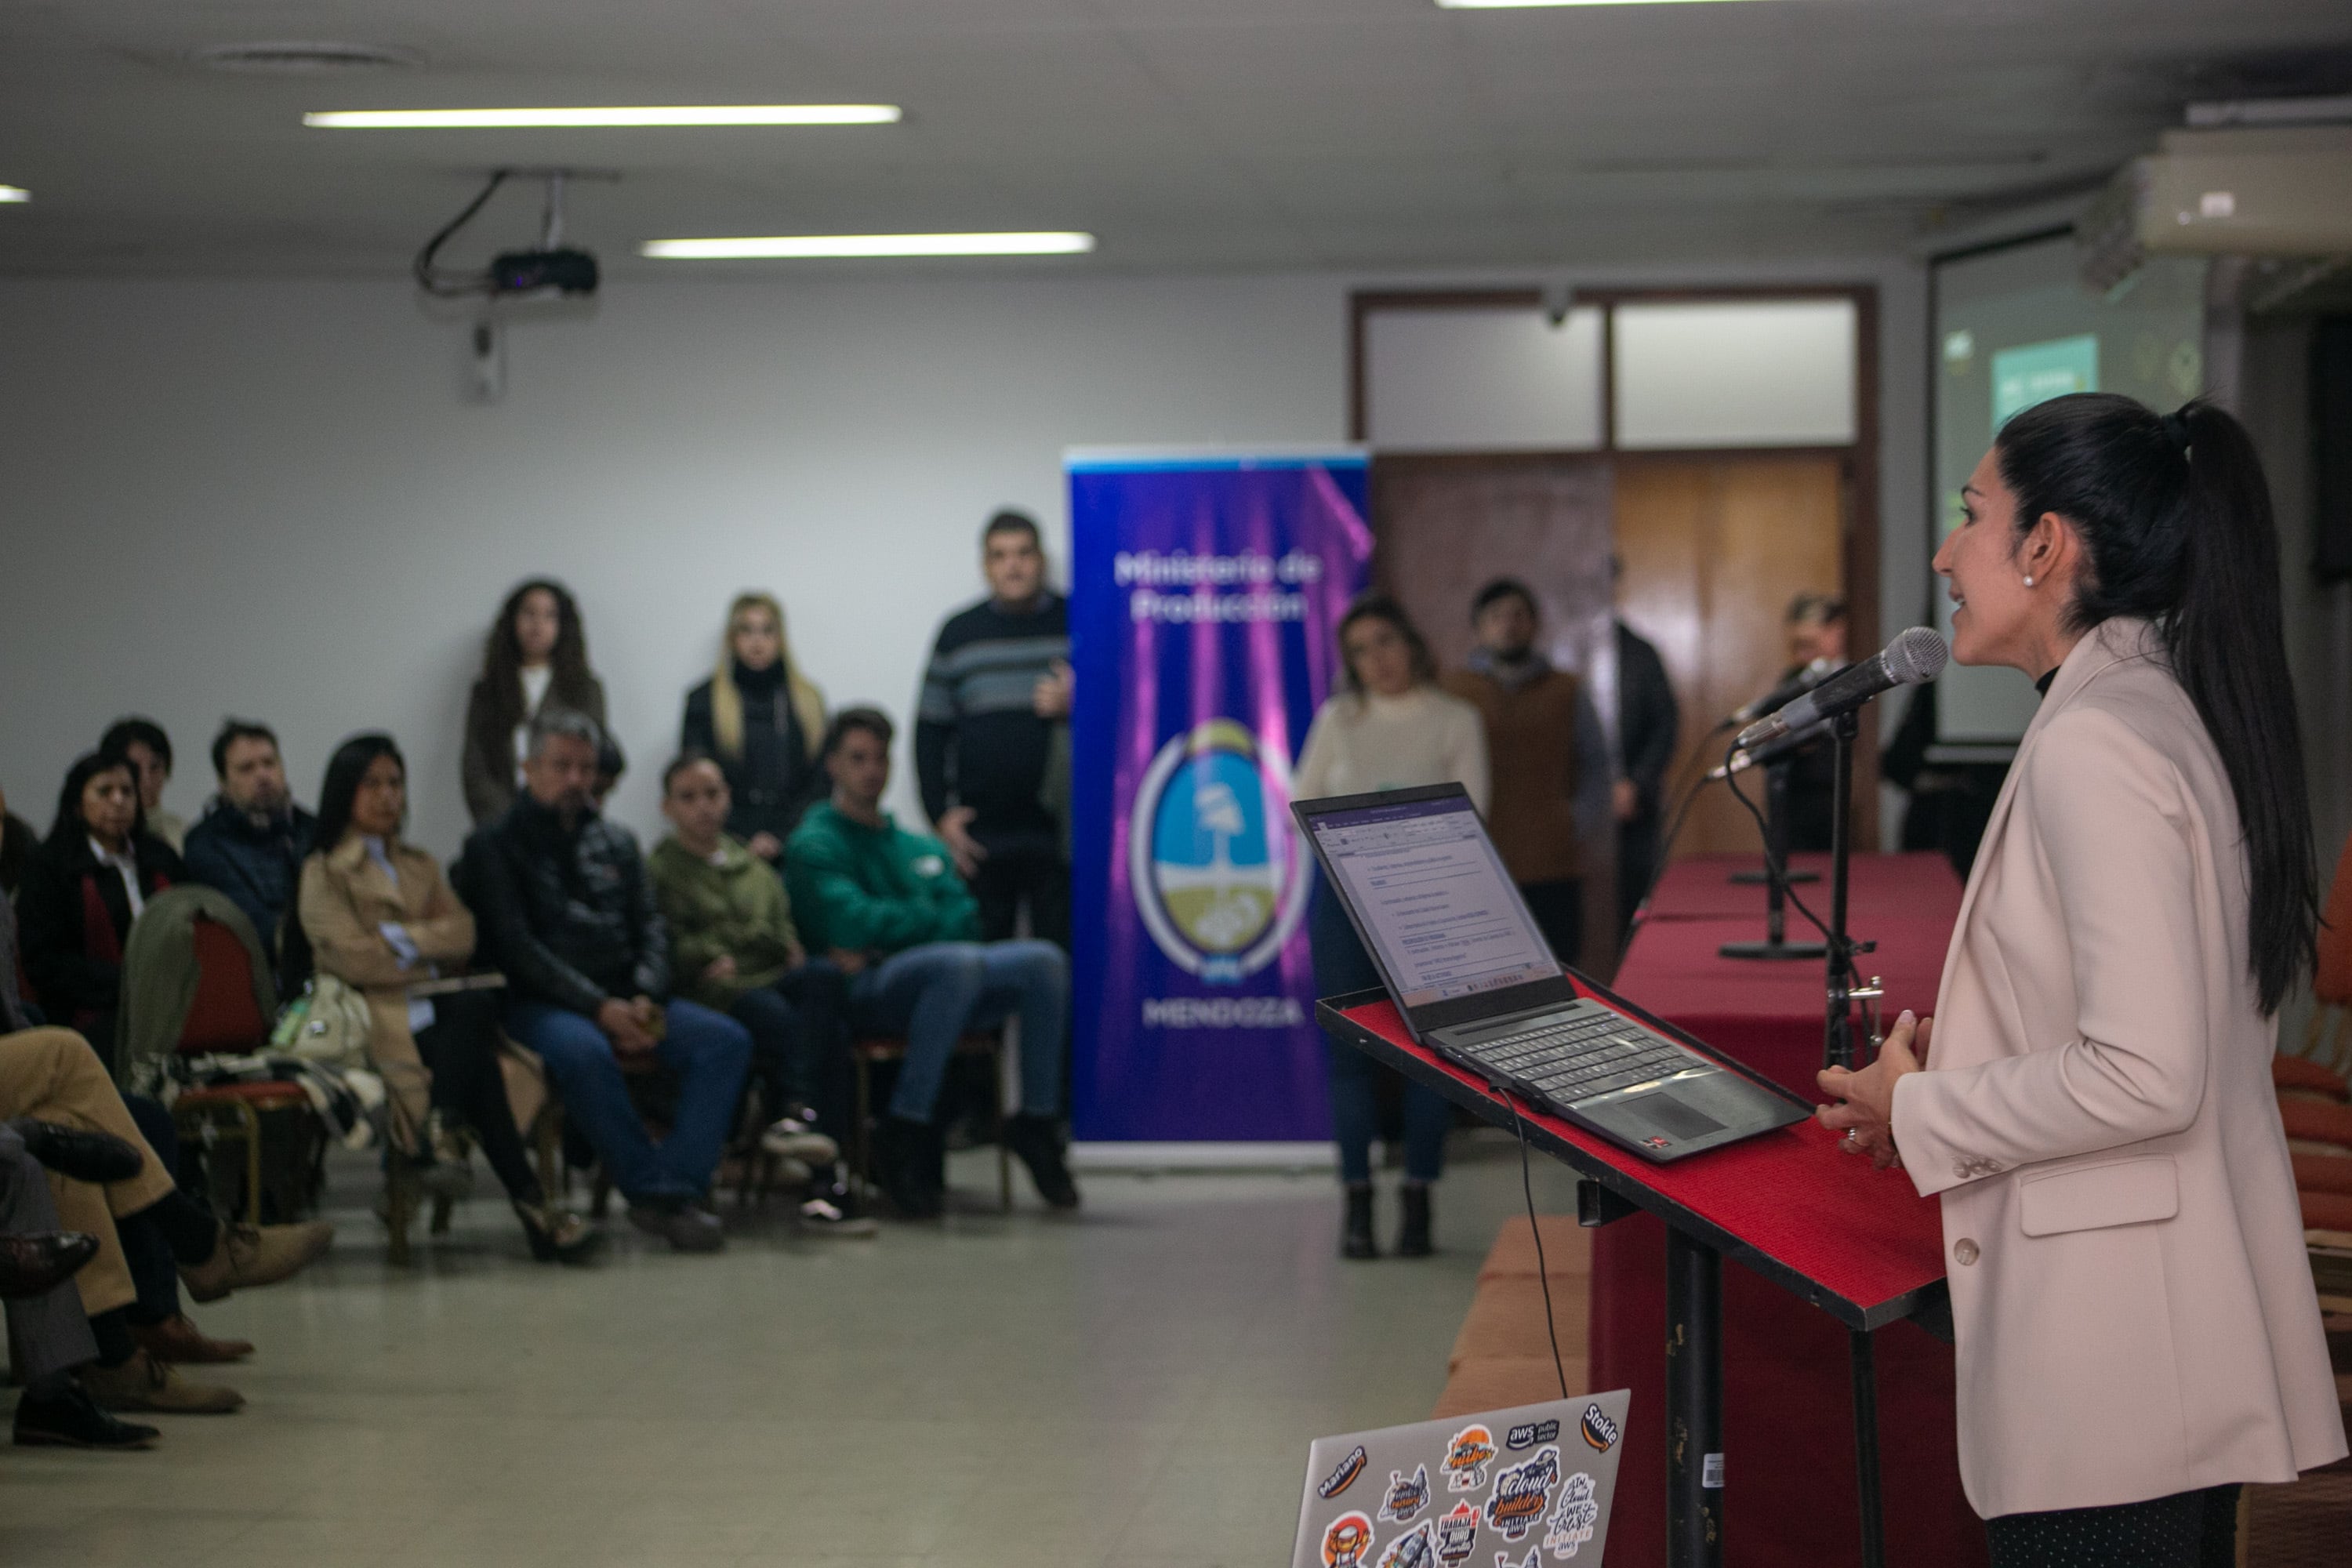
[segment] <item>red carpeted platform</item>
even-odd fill
[[[1840,1568],[1860,1563],[1845,1331],[1827,1316],[1745,1268],[1724,1269],[1727,1563],[1737,1568]],[[1762,889],[1723,880],[1743,860],[1715,857],[1679,864],[1669,874],[1614,983],[1624,996],[1810,1099],[1824,1028],[1821,963],[1737,962],[1716,956],[1722,941],[1760,939]],[[1951,1351],[1913,1325],[1899,1322],[1876,1335],[1888,1561],[1910,1568],[1974,1568],[1985,1561],[1983,1529],[1961,1495],[1957,1466]],[[1880,946],[1860,967],[1885,979],[1888,1017],[1904,1007],[1930,1012],[1961,888],[1940,856],[1857,857],[1854,866],[1852,931]],[[1664,1399],[1664,1230],[1644,1215],[1596,1232],[1593,1258],[1590,1384],[1633,1388],[1635,1413],[1658,1410]],[[1655,1568],[1664,1562],[1664,1439],[1657,1422],[1632,1421],[1609,1548],[1612,1568]],[[1828,1151],[1848,1177],[1792,1201],[1786,1186],[1751,1199],[1782,1206],[1789,1232],[1830,1231],[1850,1224],[1844,1202],[1893,1178],[1866,1175],[1849,1157]],[[1901,1257],[1941,1276],[1937,1206],[1900,1186],[1916,1228]],[[1741,1153],[1739,1147],[1690,1162],[1693,1178],[1711,1162]],[[1825,916],[1825,884],[1799,889]],[[1789,936],[1797,941],[1803,922],[1791,911]]]

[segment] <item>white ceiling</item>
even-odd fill
[[[1089,228],[1102,246],[1087,259],[864,264],[862,269],[1381,269],[1814,255],[1896,249],[1943,223],[2088,184],[2149,143],[2191,98],[2352,86],[2352,6],[2342,0],[1860,0],[1456,12],[1407,0],[0,0],[0,181],[31,188],[30,205],[0,207],[0,272],[47,274],[394,272],[498,164],[574,164],[619,171],[618,184],[582,185],[571,200],[571,235],[619,272],[679,269],[634,257],[647,237],[766,233]],[[898,127],[488,132],[306,131],[310,109],[744,101],[891,101],[908,110]],[[401,46],[423,56],[421,69],[301,79],[218,73],[186,63],[205,45],[288,38]],[[503,193],[452,261],[533,237],[536,197]]]

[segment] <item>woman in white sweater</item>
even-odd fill
[[[1338,629],[1343,668],[1342,689],[1323,705],[1310,728],[1294,781],[1295,796],[1308,799],[1459,782],[1483,813],[1488,800],[1489,769],[1484,725],[1475,709],[1438,688],[1434,660],[1400,605],[1384,595],[1370,594],[1351,605]],[[1347,1202],[1340,1252],[1348,1258],[1376,1258],[1370,1149],[1378,1121],[1376,1093],[1381,1068],[1363,1053],[1334,1041],[1328,1056],[1334,1124]],[[1397,1254],[1417,1258],[1432,1252],[1430,1185],[1442,1172],[1444,1138],[1451,1121],[1451,1105],[1434,1091],[1407,1081],[1403,1089],[1405,1168]],[[1310,935],[1318,993],[1324,995],[1378,987],[1381,978],[1328,887],[1318,883],[1310,916]]]

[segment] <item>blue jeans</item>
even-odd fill
[[[517,1041],[540,1055],[567,1115],[582,1129],[617,1189],[630,1200],[697,1198],[709,1188],[735,1113],[751,1054],[750,1035],[740,1024],[691,1002],[674,1000],[667,1005],[667,1031],[656,1052],[679,1077],[676,1123],[659,1146],[652,1142],[634,1105],[610,1041],[592,1017],[537,1002],[509,1005],[505,1026]]]
[[[1370,1151],[1379,1122],[1377,1091],[1381,1078],[1396,1076],[1363,1051],[1327,1037],[1328,1075],[1342,1182],[1356,1185],[1370,1182]],[[1379,987],[1381,981],[1346,913],[1319,879],[1310,905],[1309,935],[1317,994],[1325,997]],[[1402,1110],[1406,1179],[1431,1183],[1443,1173],[1444,1142],[1452,1121],[1452,1104],[1434,1090],[1407,1079],[1403,1084]]]
[[[1043,941],[928,943],[895,954],[856,975],[850,993],[855,1025],[859,1033],[904,1035],[908,1049],[888,1109],[892,1116],[929,1123],[957,1042],[967,1030],[992,1027],[1013,1015],[1019,1017],[1021,1108],[1025,1114],[1051,1117],[1059,1115],[1069,990],[1068,961],[1060,949]]]

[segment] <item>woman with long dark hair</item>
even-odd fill
[[[467,1162],[457,1129],[469,1126],[511,1202],[535,1257],[543,1261],[577,1261],[595,1245],[595,1234],[581,1217],[549,1203],[523,1145],[499,1063],[499,998],[495,990],[415,994],[412,986],[462,972],[476,945],[474,918],[454,895],[433,857],[400,837],[405,816],[405,763],[390,735],[368,732],[345,741],[330,761],[320,795],[316,848],[304,862],[292,926],[299,927],[316,969],[360,991],[369,1003],[369,1056],[385,1079],[394,1110],[394,1134],[425,1163],[427,1189],[457,1195]]]
[[[120,752],[92,752],[77,760],[65,776],[49,833],[28,858],[16,897],[23,964],[39,1006],[51,1021],[79,1030],[103,1056],[112,1053],[124,949],[132,922],[155,893],[186,878],[180,858],[168,845],[146,831],[135,766]]]
[[[1953,597],[1956,658],[2021,669],[2044,691],[1978,853],[1932,1021],[1904,1016],[1868,1068],[1824,1072],[1822,1121],[1882,1165],[1900,1163],[1922,1194],[1940,1194],[1957,1341],[1960,1468],[1997,1564],[2231,1564],[2240,1484],[2288,1481],[2347,1452],[2270,1074],[2278,1008],[2313,961],[2316,881],[2301,748],[2282,630],[2279,542],[2254,446],[2234,417],[2201,401],[2163,416],[2124,396],[2083,393],[2039,404],[2008,423],[1964,489],[1965,514],[1935,559]]]
[[[606,721],[605,694],[589,666],[583,621],[575,600],[562,585],[546,578],[522,582],[508,595],[486,639],[483,669],[469,696],[462,762],[463,786],[471,819],[478,825],[502,813],[516,796],[530,721],[549,705],[587,715],[603,730]]]
[[[731,805],[725,829],[763,861],[775,865],[803,811],[825,784],[818,752],[827,722],[823,696],[800,670],[790,653],[781,603],[767,593],[745,592],[731,602],[714,676],[690,691],[684,706],[680,751],[715,760],[723,773]]]
[[[1359,597],[1340,621],[1341,688],[1317,711],[1292,781],[1295,798],[1307,799],[1460,782],[1482,812],[1488,802],[1490,775],[1484,724],[1476,708],[1440,688],[1434,658],[1401,605],[1382,594]],[[1328,1046],[1334,1125],[1346,1199],[1340,1253],[1351,1260],[1377,1258],[1370,1150],[1378,1121],[1378,1093],[1384,1069],[1354,1047],[1333,1041]],[[1396,1254],[1417,1258],[1433,1252],[1431,1186],[1443,1172],[1444,1137],[1453,1120],[1450,1104],[1433,1089],[1403,1080],[1404,1171]],[[1328,995],[1378,987],[1381,978],[1336,897],[1319,879],[1310,902],[1309,934],[1318,994]]]

